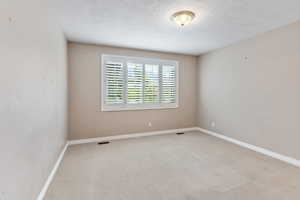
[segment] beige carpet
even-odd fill
[[[67,151],[58,172],[47,193],[45,200],[300,200],[300,168],[295,167],[218,139],[198,132],[194,132],[183,135],[173,135],[155,136],[124,140],[114,141],[106,145],[88,144],[71,146]]]

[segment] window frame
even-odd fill
[[[101,60],[101,77],[100,81],[101,89],[101,111],[123,111],[138,110],[159,109],[173,109],[179,107],[179,62],[175,60],[168,60],[156,59],[140,57],[125,56],[105,54],[101,54],[100,58]],[[146,64],[153,65],[158,65],[160,73],[162,70],[162,65],[170,65],[175,67],[175,86],[176,90],[175,103],[154,103],[130,104],[124,103],[120,104],[106,104],[105,101],[107,92],[106,89],[106,69],[105,65],[106,61],[117,62],[122,62],[124,70],[124,79],[123,97],[125,102],[127,101],[127,63],[131,63],[142,64],[144,69]],[[160,90],[161,94],[162,83],[159,84]],[[161,83],[161,77],[160,80]]]

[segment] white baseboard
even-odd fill
[[[300,167],[300,160],[295,159],[278,153],[274,152],[270,150],[252,145],[235,139],[219,134],[209,130],[197,127],[198,132],[199,131],[207,134],[227,141],[235,144],[249,149],[263,154],[271,157],[285,162],[291,164],[295,166]]]
[[[103,137],[91,138],[87,139],[71,140],[69,141],[69,145],[81,144],[98,142],[105,141],[109,141],[116,140],[133,138],[158,135],[170,134],[180,132],[184,132],[193,131],[197,130],[197,127],[192,127],[190,128],[173,129],[167,130],[158,131],[148,132],[136,133],[120,135]]]
[[[50,185],[59,166],[67,149],[68,145],[69,145],[68,142],[67,142],[64,147],[57,160],[51,172],[46,181],[46,182],[43,187],[37,198],[37,200],[43,200]]]

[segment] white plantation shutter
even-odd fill
[[[123,97],[124,79],[123,64],[119,62],[106,62],[105,65],[105,73],[106,85],[106,96],[105,103],[108,104],[119,104],[123,103],[124,98]]]
[[[162,80],[161,87],[162,91],[161,96],[161,102],[164,103],[175,103],[176,99],[176,71],[175,66],[162,66]]]
[[[139,104],[143,102],[143,66],[142,64],[138,64],[128,63],[127,66],[127,103],[130,104]]]
[[[145,82],[144,91],[144,103],[159,103],[160,97],[160,93],[159,88],[160,90],[160,82],[159,65],[147,65],[146,63],[145,67],[144,84]]]
[[[178,108],[178,93],[177,88],[178,76],[177,72],[178,68],[178,64],[176,61],[172,61],[149,59],[133,57],[103,55],[102,58],[102,85],[102,110],[105,111],[131,110],[144,109]]]

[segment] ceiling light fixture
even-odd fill
[[[175,13],[171,16],[171,20],[175,22],[177,24],[181,26],[184,26],[190,23],[191,23],[191,21],[195,18],[195,14],[193,12],[186,10],[182,10],[184,11],[180,11]]]

